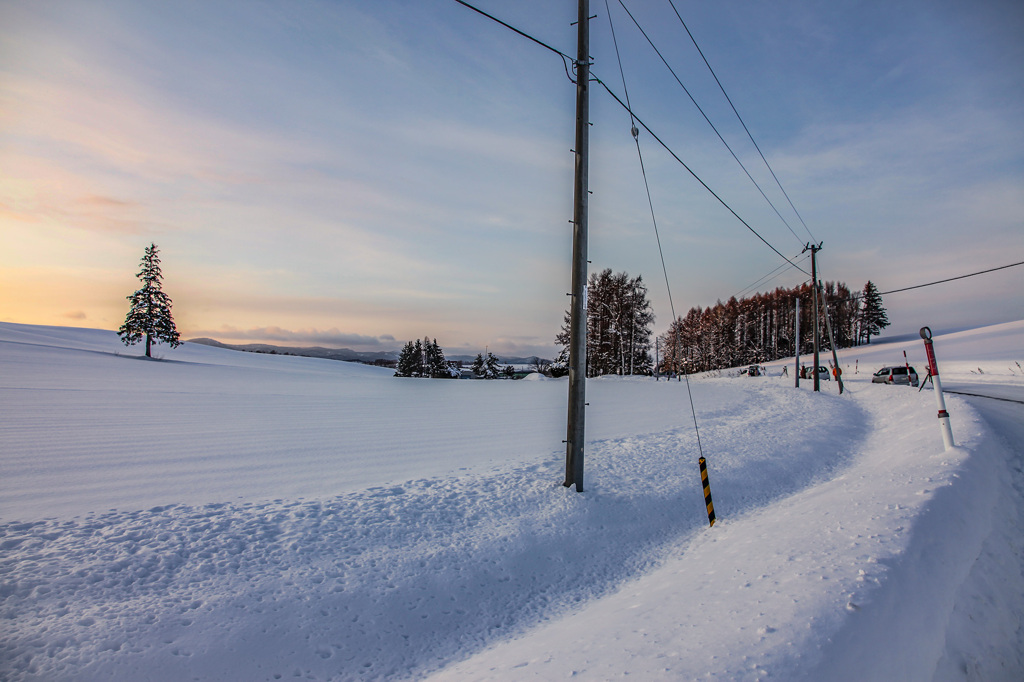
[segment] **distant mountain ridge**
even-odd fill
[[[240,344],[226,344],[210,338],[195,338],[187,341],[193,343],[232,350],[248,352],[275,354],[283,354],[308,357],[314,357],[334,360],[370,363],[379,360],[396,361],[398,356],[397,352],[391,351],[372,351],[366,352],[356,351],[348,348],[300,347],[278,346],[260,343]]]
[[[378,361],[396,362],[399,352],[390,350],[374,351],[356,351],[348,348],[300,347],[279,346],[261,343],[239,344],[228,344],[209,338],[200,338],[190,339],[186,342],[239,351],[272,354],[283,354],[371,364]],[[523,365],[531,365],[538,361],[549,362],[534,356],[520,357],[501,358],[502,364]],[[475,359],[476,355],[454,355],[445,357],[449,360],[470,363]]]

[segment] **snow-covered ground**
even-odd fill
[[[389,370],[311,358],[248,354],[188,344],[147,361],[105,331],[0,324],[0,679],[15,680],[540,679],[576,675],[583,678],[842,680],[1024,680],[1024,404],[947,395],[957,448],[943,451],[932,391],[869,384],[872,370],[904,359],[923,369],[923,344],[910,339],[842,351],[846,393],[827,381],[819,395],[780,376],[781,363],[769,364],[770,376],[690,379],[718,520],[708,529],[697,466],[698,451],[685,383],[607,378],[588,382],[586,493],[563,488],[566,381],[438,381],[392,378]],[[1024,400],[1024,321],[935,337],[944,388]]]

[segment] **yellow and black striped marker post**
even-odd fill
[[[716,519],[710,489],[707,472],[706,461],[704,457],[699,457],[699,465],[707,512],[710,526],[714,525]]]

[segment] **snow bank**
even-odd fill
[[[906,390],[856,404],[866,407],[870,433],[857,447],[858,458],[838,475],[771,504],[759,505],[740,515],[728,514],[712,531],[683,539],[655,570],[576,613],[443,671],[441,679],[551,679],[575,675],[588,679],[608,679],[628,674],[645,679],[701,679],[710,673],[717,679],[900,680],[929,679],[945,645],[945,625],[955,594],[974,561],[990,520],[996,482],[986,460],[967,457],[984,434],[971,410],[963,405],[958,435],[969,445],[943,453],[927,407]],[[848,434],[847,425],[831,425],[837,433]]]

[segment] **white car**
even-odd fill
[[[895,384],[911,385],[916,387],[919,386],[919,378],[914,368],[905,366],[895,366],[885,367],[877,371],[872,377],[872,383]]]
[[[813,379],[814,377],[812,366],[803,366],[800,373],[800,377],[806,379]],[[825,381],[830,380],[830,373],[828,369],[819,365],[818,370],[819,381]]]

